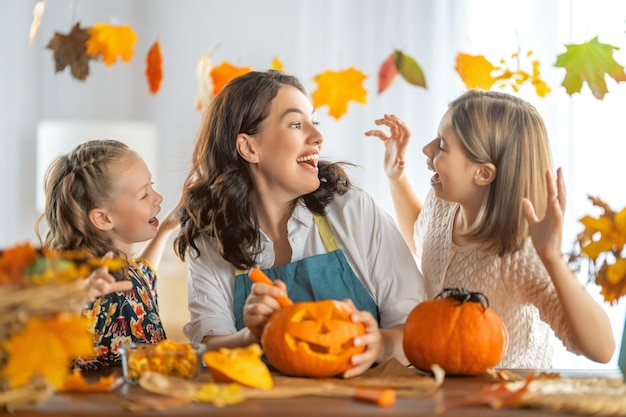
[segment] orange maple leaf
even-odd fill
[[[157,39],[153,44],[149,50],[146,57],[146,68],[145,73],[151,94],[155,94],[159,91],[163,75],[162,64],[162,53],[160,45]]]
[[[213,83],[213,95],[217,95],[223,88],[228,82],[237,77],[251,71],[252,67],[237,67],[226,61],[223,61],[222,63],[212,69],[210,73]]]
[[[72,360],[79,356],[87,356],[95,354],[92,335],[87,329],[89,321],[81,315],[60,314],[49,318],[39,317],[31,317],[25,324],[23,329],[13,335],[1,346],[9,356],[2,372],[2,376],[10,381],[12,387],[17,388],[27,384],[34,375],[41,375],[55,387],[59,387],[69,372]],[[46,349],[41,348],[46,345]]]
[[[125,62],[130,62],[134,54],[133,45],[138,41],[138,37],[130,25],[117,26],[101,23],[96,23],[93,27],[88,29],[90,36],[86,43],[87,53],[92,56],[102,56],[106,67],[116,63],[119,55]]]
[[[463,53],[457,53],[455,69],[468,89],[480,88],[479,89],[489,90],[495,82],[495,78],[491,74],[496,68],[491,62],[486,59],[484,55],[471,55]]]
[[[605,75],[609,75],[617,82],[622,82],[626,81],[626,74],[623,66],[618,64],[613,57],[613,51],[620,49],[612,45],[600,43],[597,36],[590,41],[582,44],[569,44],[565,45],[567,50],[565,53],[558,55],[555,67],[561,67],[566,69],[566,74],[562,84],[569,95],[580,91],[583,83],[587,82],[594,96],[598,99],[602,99],[608,91],[605,80]]]
[[[352,67],[342,71],[336,71],[328,70],[315,76],[313,80],[318,83],[318,87],[312,94],[312,99],[314,108],[318,108],[325,105],[329,106],[329,114],[339,120],[347,111],[348,101],[355,101],[362,104],[366,104],[366,99],[367,91],[362,84],[367,77],[364,73]]]

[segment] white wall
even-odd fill
[[[456,53],[486,54],[493,62],[519,49],[531,49],[542,64],[542,73],[554,92],[542,100],[526,90],[520,94],[537,106],[546,119],[557,163],[567,169],[569,194],[567,243],[574,237],[580,215],[591,210],[585,194],[599,194],[617,208],[626,205],[623,190],[624,122],[625,85],[608,84],[611,91],[602,102],[591,97],[587,88],[570,98],[559,85],[565,71],[553,67],[557,54],[565,51],[563,44],[583,42],[598,34],[603,42],[623,46],[616,54],[619,63],[625,63],[624,2],[619,0],[568,0],[515,2],[511,0],[159,0],[48,0],[41,28],[32,48],[27,45],[34,0],[0,0],[0,203],[0,247],[33,238],[33,224],[37,214],[35,204],[35,134],[37,122],[46,119],[137,119],[153,122],[159,127],[159,178],[155,186],[164,196],[164,211],[176,202],[201,116],[194,108],[196,89],[195,67],[199,56],[219,44],[213,55],[214,65],[224,61],[265,70],[275,56],[283,61],[286,71],[301,78],[311,92],[316,86],[311,77],[327,69],[340,70],[353,65],[367,74],[368,105],[350,103],[348,114],[338,121],[327,116],[326,107],[317,111],[326,137],[324,155],[328,159],[352,161],[360,166],[352,171],[355,182],[375,196],[385,210],[393,211],[382,169],[382,148],[375,139],[363,137],[363,132],[373,127],[373,120],[385,113],[395,113],[407,120],[413,132],[410,172],[419,195],[426,195],[429,177],[420,148],[433,137],[447,103],[464,89],[453,68]],[[44,47],[55,31],[67,33],[78,19],[86,27],[98,22],[132,25],[140,37],[132,63],[119,63],[107,69],[103,63],[91,62],[91,73],[85,83],[70,77],[68,70],[55,74],[52,53]],[[376,95],[376,78],[379,65],[393,49],[398,47],[418,60],[425,72],[428,89],[416,88],[398,78],[387,92]],[[144,56],[157,35],[164,53],[164,78],[161,90],[155,97],[148,92],[144,78]],[[616,324],[616,337],[620,338],[624,312],[622,306],[609,310]],[[567,356],[566,362],[578,366],[597,366]],[[588,287],[591,292],[599,292],[596,286]]]

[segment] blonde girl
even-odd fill
[[[493,308],[504,320],[510,336],[508,351],[498,366],[509,368],[546,368],[552,365],[552,329],[568,349],[598,362],[608,362],[614,353],[615,345],[608,317],[580,283],[568,266],[561,252],[563,212],[565,208],[565,189],[561,171],[554,178],[547,132],[541,117],[533,106],[517,97],[502,93],[470,90],[452,102],[440,123],[436,137],[423,148],[428,167],[434,174],[430,180],[431,188],[422,205],[404,172],[406,151],[411,133],[403,121],[392,115],[386,115],[374,123],[390,128],[390,135],[378,129],[369,131],[365,135],[379,137],[385,144],[385,170],[389,180],[399,226],[405,239],[421,262],[427,298],[432,298],[444,287],[463,287],[486,294]]]

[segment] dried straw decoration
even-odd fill
[[[96,268],[105,265],[109,266],[108,260],[95,259],[78,252],[58,252],[35,248],[28,243],[0,250],[0,411],[12,411],[33,408],[54,392],[71,370],[71,363],[77,356],[93,354],[93,338],[82,312],[88,298],[89,289],[85,279]]]

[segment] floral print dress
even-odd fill
[[[156,289],[157,273],[149,262],[142,259],[135,259],[130,265],[128,272],[129,279],[133,284],[133,288],[129,291],[113,293],[98,298],[84,310],[84,315],[91,319],[95,339],[96,356],[92,358],[80,358],[74,363],[83,370],[90,370],[108,366],[120,365],[121,359],[118,348],[127,343],[156,343],[167,338],[159,315]]]

